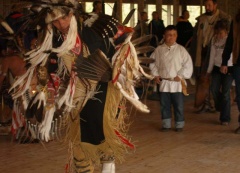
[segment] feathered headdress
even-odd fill
[[[80,11],[82,10],[80,5],[76,0],[42,0],[42,4],[46,9],[46,5],[49,9],[47,13],[47,15],[44,22],[49,23],[53,21],[56,20],[56,19],[68,14],[69,12],[73,12],[78,9],[81,9]]]
[[[66,15],[70,13],[71,12],[77,14],[84,13],[81,4],[76,0],[36,0],[34,1],[29,1],[31,2],[29,14],[25,16],[21,20],[25,19],[25,24],[23,24],[19,31],[19,33],[26,30],[31,29],[46,29],[46,25],[57,19]]]

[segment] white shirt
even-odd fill
[[[150,64],[150,68],[153,76],[159,76],[162,78],[173,78],[177,76],[184,79],[189,79],[191,76],[193,71],[193,67],[192,60],[190,56],[184,47],[176,43],[174,45],[170,46],[170,47],[165,44],[158,46],[155,50],[150,57],[151,58],[155,60],[155,62]],[[160,92],[172,92],[170,93],[178,92],[182,92],[182,87],[181,82],[172,81],[163,79],[160,84]]]
[[[225,45],[227,37],[224,38],[219,40],[215,40],[217,39],[214,37],[211,42],[211,47],[209,63],[207,71],[207,73],[211,73],[213,69],[214,65],[215,66],[221,67],[222,61],[222,55]],[[228,61],[228,66],[233,66],[232,59],[232,54],[230,58]]]

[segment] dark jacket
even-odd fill
[[[154,37],[151,41],[151,45],[155,47],[157,47],[159,41],[160,42],[162,40],[165,28],[163,21],[164,20],[158,19],[160,20],[155,21],[157,20],[153,20],[149,23],[148,27],[150,35],[151,34],[155,35],[157,37],[157,41]]]

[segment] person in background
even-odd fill
[[[196,85],[195,106],[198,110],[195,113],[215,112],[214,108],[211,103],[210,96],[210,84],[209,79],[206,74],[207,74],[207,70],[209,61],[211,40],[214,34],[214,27],[217,21],[224,19],[230,22],[231,20],[231,16],[225,13],[217,8],[217,0],[205,0],[204,3],[206,12],[198,17],[193,36],[193,41],[192,39],[190,50],[190,54],[193,59],[194,67],[194,76],[196,79]]]
[[[15,4],[13,5],[12,5],[10,14],[4,19],[5,21],[9,26],[12,31],[12,33],[10,34],[16,33],[20,28],[22,24],[19,19],[23,16],[22,10],[21,6]],[[11,47],[11,49],[16,49],[14,42],[6,39],[1,39],[0,41],[1,45],[0,47],[3,55],[10,54],[12,53],[8,53],[8,47]],[[0,32],[2,33],[6,33],[6,28],[1,28]]]
[[[148,20],[148,16],[147,12],[141,12],[140,15],[140,19],[139,19],[137,24],[134,28],[135,31],[133,35],[132,40],[133,40],[142,36],[147,35],[149,34],[148,25],[147,23],[149,19]]]
[[[15,32],[17,32],[21,26],[22,24],[22,22],[17,20],[22,17],[23,17],[23,8],[20,6],[16,4],[14,4],[11,8],[11,12],[5,19],[6,21],[14,31]]]
[[[93,4],[93,11],[91,11],[98,14],[102,13],[102,9],[103,11],[102,6],[102,2],[97,0],[98,1],[94,1]]]
[[[157,37],[153,37],[153,38],[150,43],[152,46],[157,47],[159,42],[162,40],[165,28],[164,24],[162,19],[159,18],[159,15],[157,11],[153,11],[155,12],[152,12],[152,20],[150,22],[148,26],[149,30],[149,34],[151,34]]]
[[[229,24],[228,21],[223,20],[219,20],[215,25],[214,28],[214,32],[215,34],[212,39],[211,44],[210,58],[209,65],[207,71],[207,75],[210,76],[211,74],[211,83],[210,87],[213,97],[215,105],[215,109],[220,112],[220,117],[219,119],[222,125],[228,125],[230,121],[231,107],[230,91],[232,84],[233,79],[232,74],[232,58],[229,59],[227,64],[228,68],[228,73],[224,74],[220,72],[220,69],[222,61],[222,56],[223,50],[225,46],[229,28]]]
[[[20,52],[22,53],[31,50],[31,40],[37,37],[37,33],[36,29],[28,29],[30,30],[21,31],[21,27],[22,27],[26,20],[24,17],[23,11],[23,7],[17,4],[14,4],[11,9],[11,13],[5,18],[6,23],[8,24],[10,29],[6,28],[0,30],[0,31],[4,38],[7,30],[10,34],[14,34],[12,39],[6,39],[7,37],[6,38],[1,40],[1,46],[0,46],[3,56],[15,54],[16,52]],[[9,31],[13,30],[12,31],[12,32]],[[14,38],[14,42],[13,40]]]
[[[156,48],[150,57],[156,61],[154,63],[150,64],[150,68],[153,76],[155,76],[155,80],[160,86],[159,91],[160,89],[160,99],[162,122],[162,131],[169,131],[171,127],[171,106],[173,105],[174,114],[175,120],[175,129],[177,132],[181,132],[183,128],[185,123],[183,111],[184,106],[183,96],[182,89],[183,91],[182,82],[186,83],[184,79],[187,79],[191,77],[193,71],[193,67],[191,58],[185,48],[180,45],[176,43],[177,37],[177,30],[174,25],[170,25],[166,27],[164,35],[164,43]]]
[[[14,80],[21,76],[25,74],[27,70],[26,65],[26,61],[25,63],[24,58],[18,55],[14,55],[10,56],[5,56],[0,58],[0,94],[3,99],[2,108],[2,110],[6,111],[9,107],[9,110],[14,111],[15,107],[15,105],[11,95],[9,92],[9,90],[14,82]],[[19,125],[19,128],[22,127],[22,123],[20,119],[18,119],[14,116],[12,116],[12,113],[7,114],[3,113],[5,114],[0,115],[0,120],[1,120],[0,124],[5,124],[7,129],[12,124]],[[36,48],[36,38],[31,41],[31,50],[35,48]],[[21,143],[25,143],[30,141],[33,142],[37,142],[37,140],[32,141],[28,139],[23,139],[19,142]],[[36,80],[32,80],[31,84],[31,88],[35,88],[36,84]]]
[[[12,115],[12,111],[14,106],[14,102],[9,91],[10,88],[15,78],[22,75],[26,72],[25,63],[24,59],[18,56],[8,56],[4,57],[0,57],[0,94],[2,100],[1,105],[0,124],[4,126],[3,128],[8,132],[7,134],[9,134],[9,129],[11,129],[12,121],[13,117]]]
[[[238,5],[238,11],[236,15],[233,19],[233,21],[231,24],[230,30],[222,56],[222,62],[221,71],[223,74],[227,74],[229,73],[229,69],[227,65],[232,53],[233,61],[233,77],[235,81],[236,89],[236,100],[238,108],[239,113],[240,112],[240,32],[239,34],[240,26],[240,2]],[[235,133],[240,134],[240,114],[239,114],[238,123],[239,121],[239,126],[235,131]]]
[[[185,48],[189,48],[190,47],[190,43],[193,35],[193,28],[192,24],[188,21],[190,14],[189,16],[189,11],[187,10],[183,10],[182,12],[182,16],[180,17],[179,18],[177,25],[176,25],[178,33],[177,43],[185,47]]]

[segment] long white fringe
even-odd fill
[[[41,139],[46,141],[47,143],[50,139],[50,132],[53,119],[54,113],[56,109],[55,106],[53,106],[47,110],[45,114],[45,117],[43,121],[39,126],[40,133],[41,135]]]

